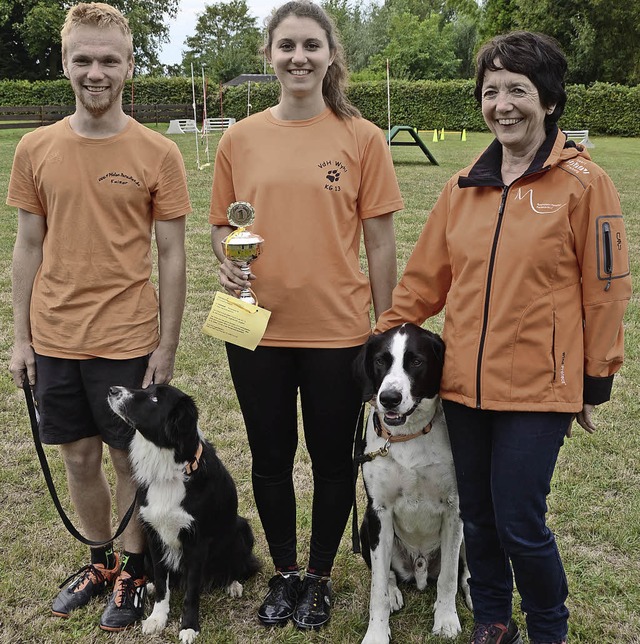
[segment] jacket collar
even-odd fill
[[[504,186],[501,175],[502,153],[503,149],[498,140],[496,138],[470,168],[466,175],[464,170],[458,178],[458,184],[460,188],[489,186]],[[571,141],[569,141],[564,133],[554,124],[549,131],[545,140],[537,152],[529,167],[523,176],[546,170],[555,165],[562,159],[585,153]],[[566,148],[569,154],[563,153]]]

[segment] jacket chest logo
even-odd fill
[[[532,212],[538,215],[547,215],[555,213],[562,209],[567,204],[565,203],[560,204],[537,201],[534,197],[533,189],[532,188],[526,191],[521,188],[518,188],[518,192],[515,196],[515,201],[528,201],[530,207]]]

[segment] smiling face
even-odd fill
[[[298,97],[311,97],[322,98],[322,82],[335,55],[330,48],[325,31],[314,19],[289,15],[274,29],[272,36],[272,44],[268,52],[268,57],[281,84],[283,94]]]
[[[102,116],[111,110],[121,111],[122,93],[126,79],[132,77],[133,63],[130,40],[116,27],[103,28],[86,25],[78,25],[70,32],[66,43],[63,67],[65,75],[70,79],[75,96],[78,109],[83,109],[93,116]]]
[[[554,111],[552,106],[543,106],[537,88],[527,76],[503,69],[495,71],[487,70],[483,80],[481,98],[482,111],[485,122],[501,144],[511,153],[522,155],[536,151],[545,139],[545,117],[549,111]]]

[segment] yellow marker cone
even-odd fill
[[[445,136],[445,131],[443,127],[441,130],[440,136],[440,140],[443,141]]]
[[[461,136],[461,140],[462,142],[466,142],[467,139],[466,134],[466,129],[463,129],[462,132]]]
[[[438,142],[438,133],[437,129],[434,129],[433,132],[433,137],[432,141],[434,142]]]

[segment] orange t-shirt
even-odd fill
[[[381,129],[362,118],[339,119],[329,108],[317,116],[305,121],[282,121],[274,118],[269,109],[238,122],[224,134],[218,147],[214,171],[210,221],[213,225],[228,225],[226,209],[233,201],[247,201],[255,207],[256,217],[251,230],[264,238],[263,252],[251,268],[257,279],[252,284],[260,305],[272,312],[262,346],[334,348],[354,346],[365,342],[370,333],[371,292],[367,276],[361,269],[359,255],[363,219],[378,216],[404,208],[389,151]]]
[[[30,312],[33,347],[37,353],[54,357],[81,359],[96,357],[123,359],[145,355],[156,347],[159,339],[158,320],[158,299],[150,278],[152,267],[151,240],[154,219],[167,220],[183,216],[191,211],[182,157],[175,143],[131,120],[123,132],[109,138],[91,139],[77,135],[66,120],[38,129],[25,135],[17,146],[9,186],[7,204],[46,217],[46,232],[43,245],[43,260],[34,282]]]

